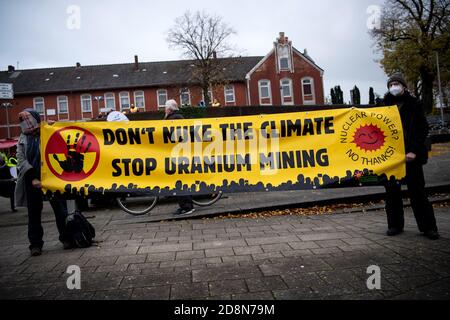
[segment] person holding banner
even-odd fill
[[[404,132],[404,136],[406,159],[406,182],[408,189],[412,208],[419,230],[428,238],[433,240],[439,239],[439,235],[433,208],[428,199],[425,189],[425,182],[423,169],[423,165],[427,163],[428,157],[428,150],[425,143],[426,138],[428,134],[428,123],[424,111],[422,102],[410,94],[407,88],[407,84],[401,73],[395,73],[388,79],[387,86],[389,90],[381,104],[385,106],[398,105]],[[386,190],[386,205],[385,209],[387,214],[388,227],[387,236],[394,236],[403,232],[404,224],[404,213],[401,189],[401,184],[395,181],[388,181],[385,186]]]
[[[193,206],[192,196],[180,196],[176,198],[178,199],[179,207],[174,215],[187,215],[192,214],[195,210]],[[165,107],[165,120],[184,119],[183,115],[179,111],[178,105],[175,100],[171,99],[166,102]]]
[[[41,171],[40,138],[40,115],[33,108],[28,108],[19,113],[20,126],[22,131],[17,146],[18,173],[17,182],[15,190],[16,205],[20,207],[26,206],[28,210],[28,236],[30,244],[29,248],[32,256],[36,256],[41,255],[43,244],[43,230],[41,222],[41,216],[43,208],[43,195],[41,189]],[[67,215],[67,204],[65,200],[51,199],[50,203],[54,212],[59,233],[59,239],[64,245],[65,250],[70,247],[69,242],[65,238],[65,222]]]

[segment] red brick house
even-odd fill
[[[323,71],[307,54],[306,49],[303,54],[293,47],[291,41],[280,32],[280,36],[274,44],[274,48],[250,70],[246,76],[248,100],[250,105],[313,105],[324,104]]]
[[[134,63],[106,65],[82,66],[78,63],[73,67],[16,70],[10,65],[7,71],[0,71],[0,83],[12,83],[14,90],[14,100],[0,100],[0,104],[5,103],[12,103],[12,108],[8,108],[10,136],[15,137],[21,133],[18,125],[17,114],[26,107],[32,107],[40,112],[43,120],[72,121],[95,118],[103,108],[123,111],[129,109],[132,104],[136,106],[142,111],[153,111],[164,105],[167,99],[175,99],[181,105],[197,105],[204,98],[201,89],[190,80],[190,70],[195,65],[190,60],[155,62],[139,62],[136,55]],[[223,107],[231,106],[270,105],[276,106],[291,105],[324,104],[323,71],[306,53],[302,53],[295,49],[283,32],[274,44],[274,48],[265,56],[228,58],[219,59],[227,66],[224,70],[226,84],[213,88],[209,94],[220,102]],[[7,130],[6,109],[2,107],[0,115],[0,139],[8,137]]]

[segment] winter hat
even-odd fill
[[[41,121],[39,113],[35,111],[35,110],[31,108],[27,108],[18,114],[21,128],[23,133],[25,134],[29,134],[35,131],[35,129],[39,128],[39,124]]]
[[[171,100],[166,101],[165,105],[165,109],[177,111],[179,110],[177,102],[175,100],[171,99]]]
[[[407,84],[402,74],[403,73],[397,72],[393,74],[392,74],[388,80],[387,85],[388,89],[390,84],[391,83],[395,81],[401,83],[406,89],[407,85]]]

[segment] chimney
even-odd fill
[[[11,73],[15,71],[15,67],[11,65],[8,65],[8,73]]]
[[[217,55],[216,51],[213,51],[212,54],[213,54],[213,58],[216,59],[217,59]]]
[[[134,58],[134,67],[137,72],[139,69],[138,55],[135,55]]]
[[[76,68],[80,68],[81,66],[81,65],[78,61],[76,64]]]

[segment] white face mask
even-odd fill
[[[389,88],[389,91],[392,95],[397,96],[401,95],[403,91],[403,87],[400,85],[394,85]]]

